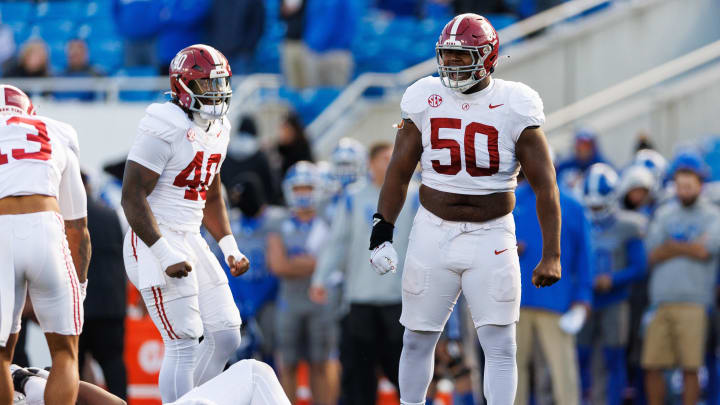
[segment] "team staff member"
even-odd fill
[[[550,289],[536,289],[532,283],[532,270],[542,255],[542,244],[540,228],[536,212],[536,197],[527,181],[520,181],[516,193],[517,202],[513,214],[515,219],[521,271],[521,289],[522,293],[517,347],[518,367],[518,389],[515,405],[528,405],[530,396],[530,364],[533,359],[534,348],[539,344],[550,371],[554,403],[561,405],[577,405],[579,401],[578,361],[575,346],[575,335],[582,326],[592,299],[592,260],[590,226],[582,204],[560,187],[560,200],[563,226],[561,236],[561,248],[563,252],[561,259],[564,277]]]
[[[344,299],[349,305],[349,313],[342,319],[341,326],[340,358],[342,365],[342,402],[349,405],[363,405],[375,403],[377,390],[377,368],[379,364],[388,379],[397,386],[398,380],[398,364],[402,347],[403,328],[398,322],[401,311],[401,280],[402,270],[385,278],[371,271],[366,255],[367,237],[371,230],[370,217],[374,211],[385,176],[392,152],[392,145],[388,143],[377,143],[370,148],[368,165],[371,179],[360,188],[352,190],[342,199],[336,208],[328,246],[321,252],[312,281],[310,296],[315,302],[326,303],[331,275],[336,268],[345,268]],[[396,235],[398,252],[402,258],[407,247],[407,239],[417,207],[417,198],[415,194],[407,199],[404,210],[396,222]]]

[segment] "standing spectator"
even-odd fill
[[[593,164],[606,162],[599,150],[595,133],[587,129],[580,129],[575,134],[574,154],[569,158],[560,162],[557,166],[557,179],[559,184],[576,193],[578,197],[581,193],[579,189],[586,170]]]
[[[592,272],[590,226],[581,204],[561,187],[560,198],[563,225],[561,239],[563,277],[549,289],[534,288],[531,281],[532,271],[542,256],[541,233],[535,210],[536,198],[530,186],[522,179],[516,191],[517,204],[513,212],[515,220],[521,271],[521,310],[517,333],[518,387],[515,405],[528,405],[530,394],[529,390],[530,366],[535,348],[539,344],[550,370],[554,403],[560,405],[578,405],[580,400],[579,390],[578,367],[575,345],[575,335],[583,326],[592,297]]]
[[[89,58],[87,45],[84,40],[77,38],[69,41],[66,46],[67,66],[63,76],[92,77],[98,77],[103,76],[103,73],[89,65]]]
[[[282,66],[283,74],[290,86],[296,88],[304,88],[308,86],[308,81],[309,73],[307,67],[309,55],[307,47],[303,41],[303,33],[305,25],[305,0],[282,0],[281,15],[286,22],[287,27],[284,41],[282,47]]]
[[[89,266],[88,276],[91,280],[84,303],[85,313],[85,321],[79,341],[79,365],[83,367],[86,354],[91,353],[102,369],[109,392],[123,399],[127,398],[127,376],[123,358],[124,350],[126,303],[126,287],[127,281],[123,264],[123,233],[117,215],[114,210],[93,198],[86,175],[82,179],[88,194],[88,228],[91,236],[92,256]]]
[[[628,381],[626,369],[626,359],[629,335],[630,311],[628,299],[631,284],[641,280],[645,274],[647,262],[644,243],[647,221],[646,217],[639,213],[619,209],[616,198],[617,174],[609,165],[598,163],[589,169],[583,184],[583,199],[591,217],[595,272],[594,279],[593,312],[578,337],[579,355],[584,400],[592,398],[591,403],[614,405],[622,404]],[[597,347],[601,349],[604,368],[593,366],[593,353]]]
[[[99,77],[104,75],[100,71],[89,65],[88,48],[84,40],[80,39],[73,39],[68,42],[66,46],[67,66],[65,72],[61,75],[71,77]],[[95,99],[95,93],[87,91],[85,92],[64,92],[55,94],[55,99],[72,99],[86,101],[91,101]]]
[[[336,388],[331,383],[333,379],[330,374],[330,354],[334,348],[334,329],[332,308],[314,303],[309,299],[308,293],[318,254],[325,244],[329,228],[317,212],[321,197],[320,182],[314,164],[302,160],[290,168],[283,182],[283,186],[290,213],[281,223],[278,229],[268,235],[266,256],[270,270],[280,278],[280,287],[277,305],[276,324],[280,370],[280,381],[291,402],[295,401],[297,389],[296,374],[298,364],[303,358],[310,363],[310,384],[314,405],[328,405],[336,403],[331,397]]]
[[[306,24],[303,36],[305,42],[310,50],[310,57],[308,61],[310,69],[310,84],[314,86],[345,86],[349,81],[353,72],[353,58],[350,50],[358,25],[360,16],[364,14],[360,8],[360,2],[340,0],[307,0],[306,17]]]
[[[41,38],[36,38],[28,41],[23,45],[16,63],[5,72],[5,76],[10,77],[46,77],[50,76],[50,72],[48,60],[48,51],[46,43]]]
[[[253,73],[253,56],[265,28],[266,10],[264,2],[255,0],[214,0],[209,16],[212,22],[209,26],[209,44],[222,52],[229,59],[234,75]]]
[[[242,116],[239,121],[238,131],[230,141],[225,161],[221,169],[221,179],[228,190],[233,188],[235,179],[242,173],[251,172],[257,176],[262,188],[264,201],[272,205],[282,205],[282,197],[279,181],[272,170],[268,156],[261,148],[258,136],[256,123],[254,118],[250,116]]]
[[[113,0],[113,13],[118,33],[124,38],[124,66],[128,67],[141,66],[158,66],[156,55],[156,38],[161,25],[160,17],[163,6],[163,0]]]
[[[720,249],[720,212],[717,207],[700,197],[704,181],[709,175],[700,157],[687,153],[677,156],[671,167],[676,189],[676,198],[659,208],[648,232],[647,244],[651,269],[649,290],[652,318],[647,328],[642,355],[642,365],[646,372],[646,387],[649,405],[661,405],[665,403],[665,384],[663,371],[675,367],[683,369],[683,404],[697,404],[700,392],[698,370],[703,363],[708,322],[707,310],[713,305]]]
[[[298,115],[293,112],[288,113],[280,127],[277,142],[277,151],[280,156],[281,162],[280,161],[281,176],[284,177],[289,168],[296,163],[300,161],[314,161],[309,141],[306,136],[305,131]]]
[[[159,75],[168,75],[170,62],[178,52],[188,46],[203,42],[206,27],[205,23],[207,15],[212,5],[212,0],[162,0],[162,7],[160,14],[160,26],[157,38],[157,47],[156,51],[159,62]],[[219,24],[218,21],[212,24]]]
[[[397,273],[381,276],[372,271],[367,258],[367,236],[371,230],[372,218],[392,153],[392,144],[379,142],[371,147],[369,158],[369,170],[372,181],[346,193],[335,211],[329,243],[321,252],[312,281],[310,296],[315,303],[327,304],[331,274],[338,269],[344,269],[345,277],[343,298],[350,306],[349,313],[341,320],[341,326],[342,402],[347,405],[363,405],[376,403],[378,365],[393,384],[398,385],[398,368],[404,330],[398,321],[401,311],[401,288],[402,266]],[[407,247],[409,233],[418,202],[417,197],[409,197],[395,225],[396,233],[395,238],[399,256],[403,258]]]

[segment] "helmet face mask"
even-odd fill
[[[438,65],[438,71],[441,81],[444,86],[454,90],[462,92],[467,90],[487,77],[488,73],[484,67],[485,61],[490,54],[492,48],[489,44],[479,48],[473,47],[468,47],[460,45],[456,46],[452,45],[438,45],[436,47],[436,58]],[[444,55],[450,51],[461,52],[467,52],[470,56],[472,63],[465,65],[451,65],[445,64],[445,59]]]
[[[292,211],[306,211],[316,209],[321,202],[323,191],[320,184],[321,180],[317,169],[313,163],[305,161],[300,161],[289,168],[287,173],[282,183],[283,193],[288,206]]]
[[[211,79],[199,79],[191,80],[188,87],[192,93],[192,103],[188,110],[199,113],[203,119],[210,120],[221,118],[226,115],[229,108],[229,104],[232,96],[232,91],[229,77],[223,77]]]
[[[591,219],[595,222],[603,221],[612,217],[618,207],[617,200],[617,191],[618,176],[614,169],[608,165],[602,163],[598,163],[591,166],[588,171],[583,182],[583,200]]]

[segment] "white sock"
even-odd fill
[[[424,405],[428,387],[431,381],[434,369],[434,355],[435,347],[442,332],[421,332],[405,329],[403,340],[403,347],[400,359],[399,368],[399,380],[401,403],[411,405]]]
[[[197,363],[194,372],[194,382],[195,386],[201,385],[222,372],[229,358],[237,349],[240,345],[241,338],[239,328],[233,328],[219,331],[209,332],[204,335],[204,339],[199,346]]]
[[[196,354],[199,346],[197,339],[178,339],[164,341],[165,347],[165,352],[159,376],[159,387],[163,403],[173,402],[193,388],[193,372],[195,368],[196,360]]]
[[[40,377],[33,377],[28,378],[25,384],[24,389],[25,392],[27,405],[44,405],[44,394],[47,381]]]
[[[477,334],[485,356],[484,387],[484,392],[488,405],[513,405],[517,388],[518,376],[516,360],[516,325],[514,324],[500,326],[494,325],[485,325],[477,328]]]

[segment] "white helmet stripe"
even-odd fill
[[[222,64],[222,58],[220,57],[218,52],[213,48],[207,45],[203,44],[197,44],[199,45],[194,45],[200,47],[207,51],[210,55],[215,65]]]
[[[451,34],[450,40],[455,41],[456,39],[457,31],[461,22],[462,22],[465,17],[469,15],[469,14],[465,13],[467,14],[462,14],[458,16],[452,26],[450,36]]]

